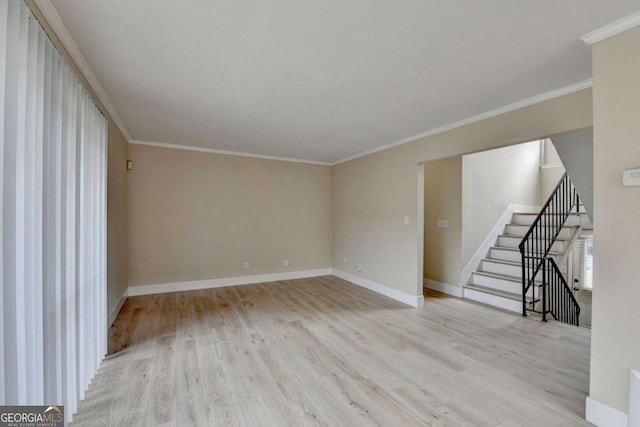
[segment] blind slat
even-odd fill
[[[0,315],[3,321],[0,333],[0,404],[30,405],[65,404],[68,422],[105,353],[107,337],[106,301],[106,157],[107,123],[70,68],[64,61],[26,5],[22,1],[0,0],[0,202],[0,279],[2,283]]]

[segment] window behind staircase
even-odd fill
[[[593,284],[593,239],[591,235],[586,237],[581,237],[577,242],[577,277],[579,281],[578,284],[581,289],[586,290],[592,290]]]

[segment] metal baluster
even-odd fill
[[[547,310],[547,303],[546,299],[547,295],[546,286],[544,285],[545,281],[544,277],[546,276],[546,262],[543,262],[542,267],[543,282],[542,295],[543,293],[542,300],[543,304],[542,313],[542,320],[543,322],[547,322],[546,316]]]
[[[567,306],[567,294],[566,292],[562,292],[560,295],[561,300],[562,298],[562,302],[561,306],[563,311],[566,310]]]

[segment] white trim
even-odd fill
[[[78,67],[82,74],[107,110],[109,114],[122,133],[126,140],[131,139],[130,135],[117,111],[115,107],[87,62],[73,39],[54,6],[51,0],[33,0],[67,51]]]
[[[462,298],[462,286],[453,285],[429,279],[423,279],[423,286],[429,289],[438,291],[455,297]]]
[[[640,427],[640,372],[631,369],[630,376],[629,388],[628,409],[628,427]]]
[[[627,427],[628,418],[626,414],[616,409],[602,403],[588,396],[586,399],[586,420],[600,427]]]
[[[406,293],[389,287],[351,274],[334,268],[332,270],[332,274],[337,277],[385,296],[413,307],[420,307],[424,305],[424,295],[411,295]]]
[[[560,162],[556,163],[552,163],[548,164],[540,165],[540,169],[546,169],[563,168],[564,170],[564,165]]]
[[[515,300],[498,295],[480,291],[470,288],[463,288],[463,298],[506,310],[518,313],[521,313],[522,309],[522,302],[519,300]]]
[[[330,275],[333,273],[331,268],[268,274],[222,278],[183,282],[178,282],[157,284],[130,286],[128,289],[128,296],[134,296],[183,291],[243,285],[272,282],[283,280],[289,280]]]
[[[417,216],[417,246],[418,244],[417,251],[418,255],[417,262],[417,292],[421,293],[424,286],[423,278],[424,270],[424,198],[425,194],[424,187],[424,163],[420,163],[418,166],[418,180],[417,184],[418,190],[417,199],[418,203],[417,208],[418,215]]]
[[[640,25],[640,12],[635,13],[627,16],[614,22],[604,26],[580,37],[581,40],[585,43],[591,45],[611,37]]]
[[[126,296],[134,296],[203,289],[271,282],[332,275],[380,294],[414,307],[420,307],[424,305],[424,299],[423,295],[414,296],[360,277],[333,268],[310,270],[248,276],[243,276],[194,281],[131,286],[127,289]],[[115,313],[114,318],[117,312],[114,308]]]
[[[120,297],[115,306],[111,311],[109,314],[108,319],[108,323],[107,328],[111,327],[125,302],[128,296],[128,289],[126,289]]]
[[[462,271],[459,285],[463,286],[470,283],[471,276],[477,269],[483,258],[485,258],[490,248],[495,245],[498,235],[503,233],[505,227],[510,221],[514,213],[533,212],[539,212],[541,207],[514,204],[510,204],[495,224],[491,230]]]
[[[136,140],[129,140],[130,144],[149,146],[162,148],[182,150],[201,152],[208,153],[234,156],[254,158],[290,162],[309,164],[327,166],[331,166],[333,163],[308,160],[273,156],[248,153],[216,149],[210,148],[175,144],[159,142]]]
[[[592,80],[588,79],[562,88],[541,94],[495,109],[480,114],[475,116],[448,124],[431,130],[402,139],[396,142],[377,147],[336,161],[332,164],[335,165],[359,158],[401,145],[467,125],[504,114],[542,102],[556,98],[592,87]]]

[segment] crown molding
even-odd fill
[[[299,163],[326,166],[332,166],[332,163],[326,162],[292,158],[273,156],[250,153],[222,150],[204,147],[191,146],[159,142],[138,140],[129,140],[130,144],[149,146],[170,149],[201,152],[208,153],[252,158]]]
[[[48,23],[83,75],[104,106],[115,123],[122,133],[125,139],[129,140],[131,137],[124,124],[115,107],[76,44],[62,20],[51,0],[34,0],[34,2],[44,16]]]
[[[551,91],[523,100],[465,119],[448,124],[428,131],[408,137],[395,142],[374,148],[342,159],[336,161],[332,165],[337,165],[352,160],[382,151],[428,137],[458,128],[467,125],[504,114],[539,103],[566,95],[592,87],[592,80],[588,79],[556,90]]]
[[[602,27],[580,37],[582,41],[589,45],[592,45],[606,39],[633,28],[640,25],[640,12],[637,12]]]
[[[470,124],[511,112],[516,110],[592,87],[592,80],[590,79],[551,91],[523,100],[465,119],[415,135],[384,145],[332,162],[327,162],[272,156],[192,146],[158,142],[137,140],[129,140],[130,144],[144,145],[157,147],[210,153],[282,161],[329,166],[334,166],[352,160],[431,136]]]
[[[116,109],[74,41],[53,4],[51,0],[33,0],[98,97],[122,133],[126,140],[133,144],[194,151],[236,156],[328,166],[336,165],[395,147],[470,124],[507,113],[542,102],[592,87],[591,79],[548,92],[471,117],[458,121],[393,142],[340,159],[334,162],[326,162],[264,155],[199,147],[149,141],[132,140],[130,135]],[[634,27],[640,25],[640,11],[592,32],[580,38],[586,43],[592,44]]]

